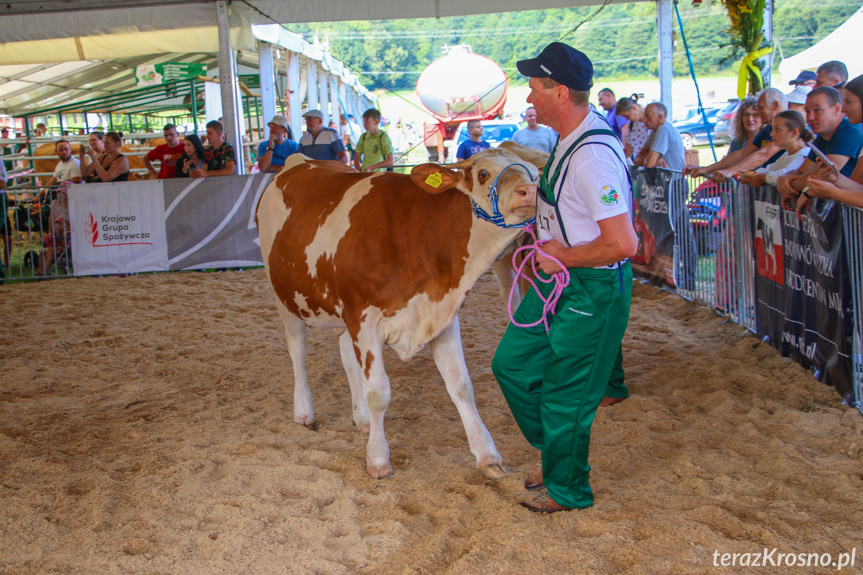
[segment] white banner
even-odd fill
[[[168,270],[169,264],[164,216],[165,208],[162,182],[155,180],[142,182],[118,182],[106,184],[87,184],[71,186],[69,190],[70,219],[72,223],[72,256],[75,275],[90,275]]]

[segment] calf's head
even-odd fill
[[[510,227],[521,225],[535,216],[536,202],[535,194],[539,176],[539,167],[529,158],[523,158],[514,151],[506,149],[492,149],[477,154],[462,162],[445,166],[434,164],[424,164],[414,167],[411,172],[411,177],[415,184],[430,193],[438,193],[455,188],[469,196],[473,203],[475,213],[485,213],[495,220],[495,224]]]

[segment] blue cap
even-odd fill
[[[795,79],[789,82],[789,85],[797,85],[805,83],[807,81],[815,81],[817,78],[816,72],[805,70],[801,71]]]
[[[565,44],[558,42],[554,42],[546,46],[543,50],[535,59],[517,61],[517,68],[519,72],[528,77],[539,78],[550,78],[558,83],[578,91],[587,91],[592,87],[593,67],[589,58],[583,53]]]

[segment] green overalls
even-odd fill
[[[520,328],[510,323],[492,361],[492,368],[515,419],[526,439],[542,453],[543,479],[549,493],[556,502],[567,507],[585,508],[593,504],[593,496],[588,479],[590,467],[588,461],[590,430],[597,409],[604,396],[625,397],[629,395],[623,382],[621,343],[628,323],[632,286],[632,271],[628,261],[612,269],[569,268],[570,282],[559,299],[554,314],[549,316],[549,333],[542,324],[531,328]],[[555,237],[559,232],[565,237],[558,207],[560,192],[555,193],[561,169],[586,137],[612,132],[605,130],[590,130],[569,147],[549,182],[548,175],[554,156],[554,152],[542,173],[538,198],[539,208],[553,208],[560,231],[549,230]],[[518,323],[530,323],[541,317],[543,303],[535,291],[530,290],[513,316]],[[536,283],[546,299],[554,284]]]

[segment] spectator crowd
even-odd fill
[[[801,213],[816,198],[832,199],[863,208],[863,162],[858,162],[863,148],[863,75],[849,81],[845,64],[830,60],[814,71],[803,71],[789,83],[793,88],[787,93],[772,87],[740,102],[734,113],[732,142],[725,157],[707,166],[687,165],[681,135],[671,123],[665,106],[657,101],[643,106],[636,94],[618,99],[610,88],[600,89],[595,112],[605,119],[610,129],[622,143],[630,166],[661,167],[692,176],[706,176],[719,183],[731,177],[752,185],[774,185],[783,197],[783,206]],[[381,127],[381,112],[371,107],[362,116],[363,130],[354,121],[353,117],[340,114],[339,122],[325,126],[321,110],[309,110],[303,115],[307,130],[296,140],[285,116],[276,115],[267,123],[269,135],[257,145],[254,171],[279,173],[290,155],[298,152],[316,160],[340,161],[360,171],[393,170],[395,149],[388,133]],[[181,138],[173,123],[163,126],[164,141],[141,158],[151,176],[158,179],[215,177],[236,174],[237,152],[224,138],[224,128],[218,120],[206,124],[206,143],[195,133]],[[126,181],[130,175],[129,159],[121,152],[123,133],[93,131],[74,157],[71,143],[66,138],[55,141],[55,152],[59,160],[40,198],[43,204],[59,199],[47,190],[61,183]],[[517,143],[549,154],[556,144],[558,134],[538,121],[536,110],[531,107],[524,112],[525,126],[511,137]],[[459,146],[456,157],[462,161],[487,148],[481,121],[473,120],[466,125],[469,138]],[[3,263],[9,266],[10,221],[3,221],[0,238],[4,240]],[[2,129],[0,156],[18,153],[21,148],[8,143],[9,129]],[[61,232],[52,236],[67,234],[65,194],[61,194],[62,204],[56,204]],[[0,194],[6,190],[6,172],[12,169],[14,161],[0,162]],[[39,268],[45,274],[53,246],[46,246]],[[46,134],[44,123],[35,127],[36,135]],[[4,207],[9,208],[11,203],[3,194]]]

